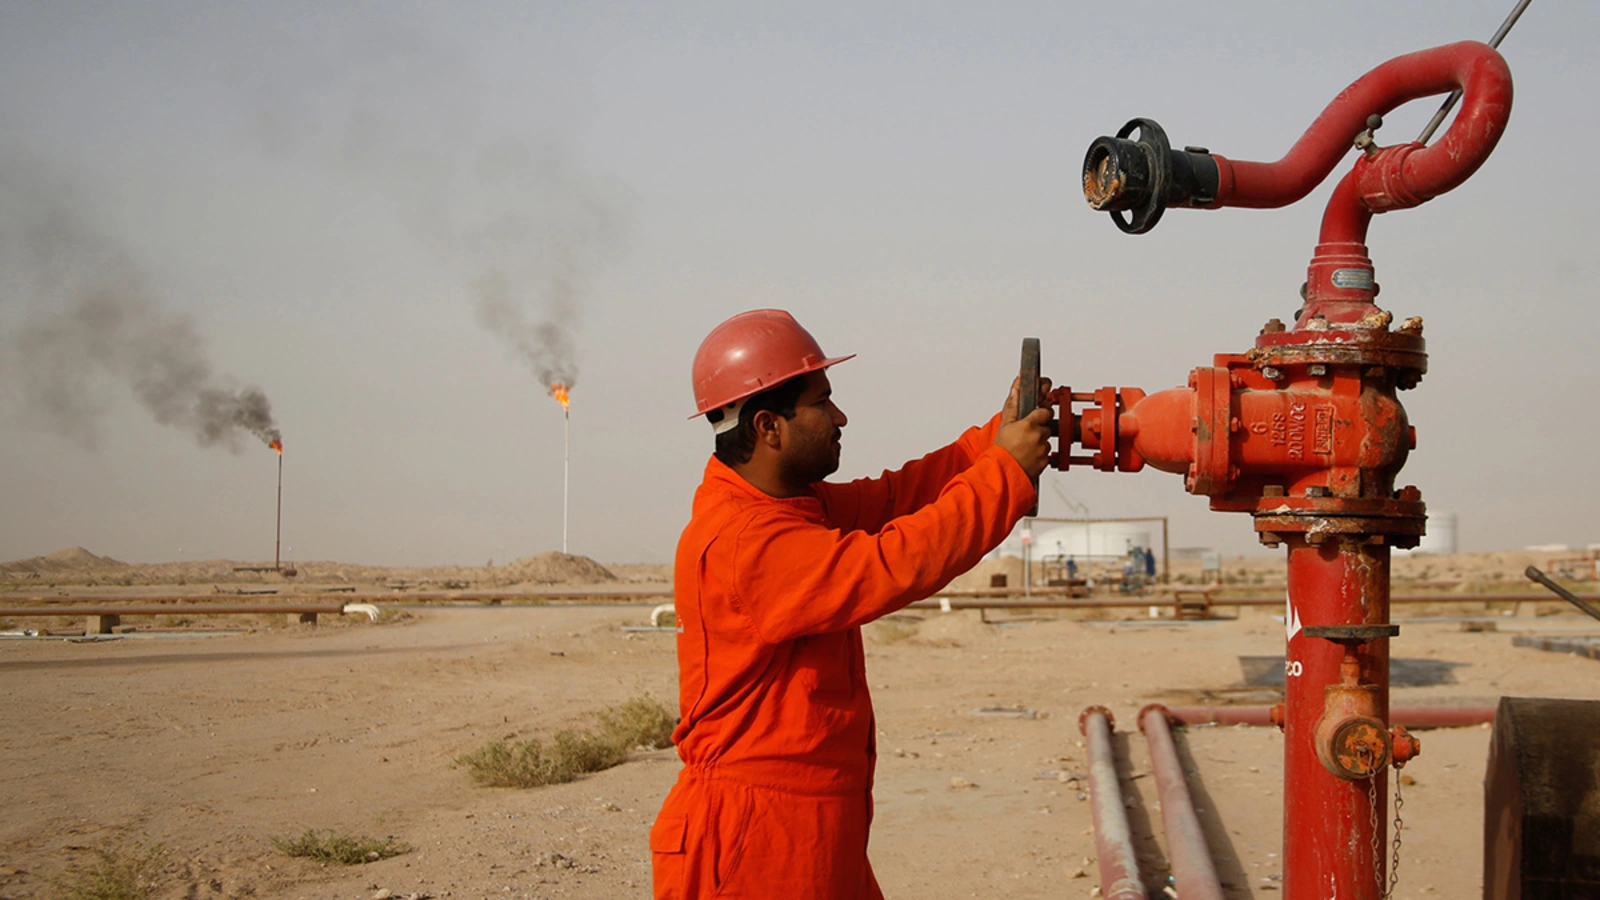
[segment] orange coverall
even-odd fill
[[[876,479],[817,484],[811,496],[779,500],[758,490],[713,456],[678,546],[675,567],[681,721],[672,737],[685,764],[650,833],[655,900],[695,900],[712,897],[799,900],[878,900],[882,897],[867,858],[876,732],[867,684],[860,626],[932,594],[998,544],[1035,501],[1036,493],[1022,467],[993,441],[999,416],[942,449]]]

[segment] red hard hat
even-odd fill
[[[826,357],[816,340],[785,310],[763,309],[741,313],[721,323],[704,339],[694,358],[692,374],[697,411],[691,418],[731,405],[791,379],[853,358],[854,354],[831,358]]]

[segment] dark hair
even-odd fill
[[[809,383],[804,376],[791,379],[775,387],[754,395],[744,402],[738,425],[715,436],[715,456],[727,466],[742,465],[751,459],[756,443],[756,433],[752,420],[759,411],[770,411],[788,420],[795,416],[797,403]]]

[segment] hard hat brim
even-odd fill
[[[691,420],[704,416],[716,409],[735,404],[755,395],[771,389],[799,377],[822,370],[854,358],[857,354],[850,354],[842,356],[829,358],[800,367],[793,372],[774,379],[768,384],[759,384],[743,392],[729,398],[719,406],[700,409],[687,418]]]

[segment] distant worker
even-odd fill
[[[656,900],[720,897],[798,900],[878,900],[882,895],[867,858],[876,731],[866,678],[861,626],[931,595],[999,544],[1036,501],[1032,480],[1047,466],[1049,409],[1018,419],[1016,382],[1001,413],[946,447],[879,477],[837,484],[822,481],[838,469],[845,415],[833,401],[826,369],[851,357],[827,357],[810,334],[782,310],[757,310],[734,316],[709,333],[693,359],[696,411],[712,423],[716,444],[676,551],[674,594],[678,623],[681,720],[672,737],[685,764],[650,833]]]
[[[1069,580],[1075,578],[1077,573],[1077,565],[1074,557],[1069,556],[1066,561],[1066,569]]]

